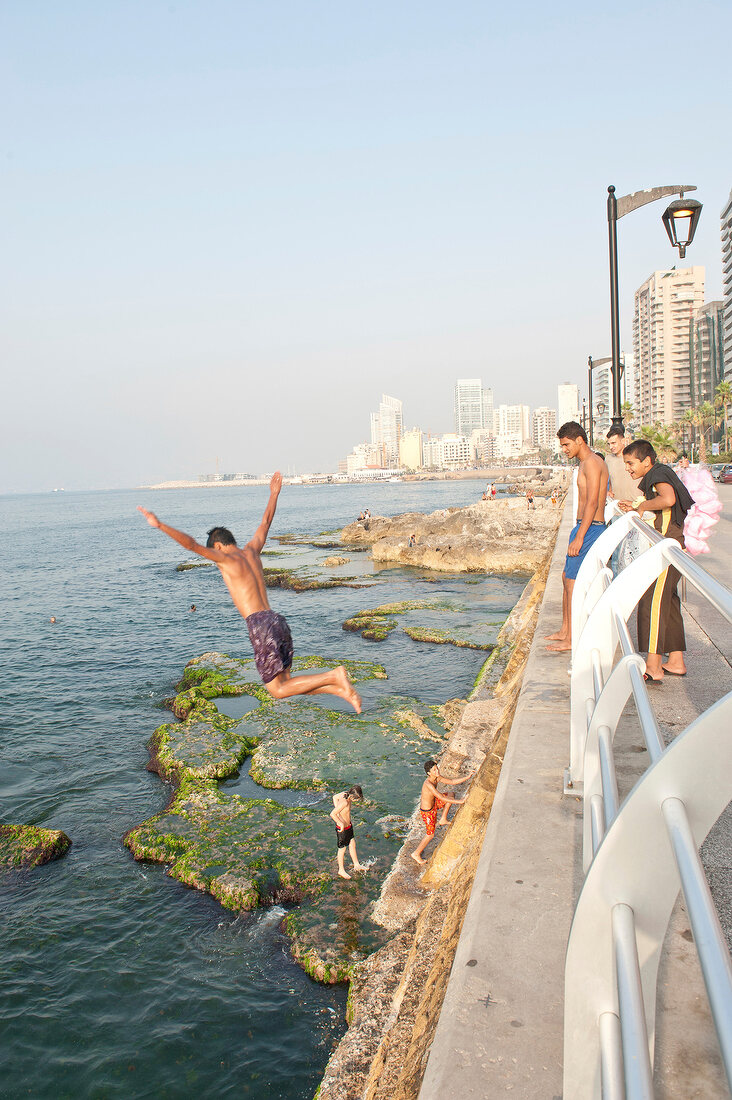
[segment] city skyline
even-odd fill
[[[693,183],[704,210],[685,263],[706,267],[706,300],[723,299],[721,220],[732,182],[720,152],[718,115],[727,99],[727,44],[732,24],[730,5],[710,0],[686,33],[684,72],[696,91],[650,119],[637,107],[649,90],[666,86],[677,33],[666,4],[618,2],[611,11],[590,11],[576,0],[495,11],[482,4],[346,7],[286,4],[270,9],[218,0],[206,6],[70,2],[62,6],[5,5],[0,15],[1,93],[11,108],[4,131],[3,375],[7,421],[0,439],[0,492],[129,486],[197,476],[201,470],[328,469],[361,434],[360,411],[384,391],[410,395],[407,419],[439,434],[453,430],[453,382],[482,376],[498,407],[512,401],[538,408],[552,406],[558,380],[585,386],[587,356],[604,357],[610,350],[606,199],[611,182],[620,195],[660,184]],[[678,262],[664,233],[659,202],[622,220],[619,227],[621,345],[632,349],[633,293],[651,273]],[[597,46],[619,35],[624,30],[621,72],[610,103],[596,75]]]

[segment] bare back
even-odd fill
[[[244,618],[258,611],[269,609],[265,580],[259,553],[253,544],[249,543],[242,548],[236,547],[226,554],[224,560],[215,563],[219,569],[236,608]]]
[[[588,511],[590,511],[592,520],[604,522],[604,517],[608,483],[608,469],[606,463],[592,451],[580,462],[577,481],[578,497],[577,518],[578,522],[585,518]]]

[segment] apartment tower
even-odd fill
[[[732,190],[728,201],[721,214],[722,261],[723,295],[724,308],[723,341],[726,350],[725,361],[725,380],[732,383]]]
[[[645,424],[669,424],[679,419],[691,405],[691,391],[689,365],[689,331],[693,314],[704,304],[704,266],[696,266],[680,270],[674,269],[654,272],[635,292],[633,328],[633,341],[639,380],[640,423]]]

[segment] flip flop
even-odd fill
[[[676,672],[667,668],[666,666],[662,666],[665,674],[679,677],[683,677],[688,674],[685,672]]]
[[[646,683],[650,683],[656,685],[661,685],[662,681],[663,680],[654,678],[647,673],[643,673],[643,678]]]

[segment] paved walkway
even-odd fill
[[[564,958],[573,910],[581,884],[581,803],[562,794],[562,774],[568,759],[569,703],[568,658],[546,652],[543,636],[555,629],[561,618],[561,575],[571,519],[566,507],[492,813],[420,1095],[421,1100],[450,1096],[492,1098],[509,1091],[513,1097],[560,1100],[562,1085]],[[683,1034],[659,1027],[657,1096],[682,1098],[727,1096],[700,986],[700,978],[682,905],[678,905],[668,934],[668,962],[659,978],[660,1002],[685,1016]],[[702,709],[732,688],[730,664],[732,629],[690,590],[686,610],[690,673],[685,679],[667,679],[653,697],[664,734],[671,739]],[[732,815],[728,811],[710,836],[703,853],[719,910],[728,928],[732,911]],[[647,761],[631,704],[618,731],[618,779],[624,794]],[[714,534],[713,552],[702,559],[702,565],[729,586],[732,570],[732,487],[720,487],[725,510]],[[684,996],[675,996],[679,979]]]

